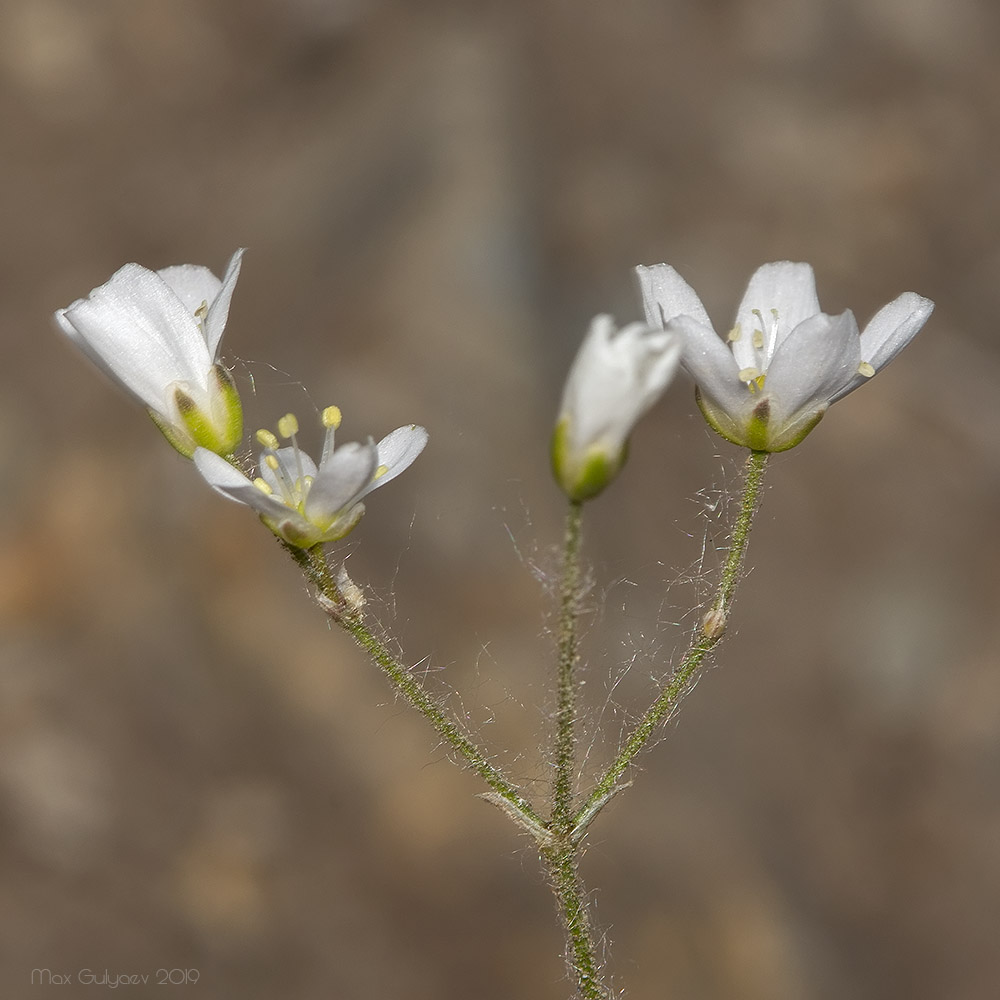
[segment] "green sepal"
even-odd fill
[[[234,453],[242,438],[243,425],[241,400],[231,375],[222,365],[216,364],[213,370],[214,383],[211,387],[210,413],[205,411],[180,385],[174,388],[173,399],[180,423],[171,422],[152,410],[148,410],[150,417],[170,444],[185,457],[190,458],[197,447],[203,447],[225,457]]]
[[[726,440],[738,446],[757,451],[773,453],[788,450],[800,443],[821,420],[826,410],[826,405],[800,418],[796,423],[782,428],[776,434],[771,424],[770,398],[765,396],[754,408],[745,427],[739,428],[727,413],[716,409],[706,401],[700,390],[696,387],[695,392],[696,402],[709,425]]]
[[[695,386],[695,400],[702,414],[709,426],[728,442],[741,447],[747,446],[743,436],[729,416],[723,411],[714,409],[705,399],[699,387]]]
[[[551,447],[551,460],[553,473],[557,482],[571,501],[582,502],[598,496],[619,473],[627,457],[627,444],[621,448],[617,456],[611,456],[606,449],[598,445],[594,445],[584,451],[582,455],[573,453],[569,440],[569,418],[564,418],[557,423],[552,436]]]

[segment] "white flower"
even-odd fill
[[[829,405],[851,392],[891,361],[923,326],[933,310],[932,301],[907,291],[880,310],[860,334],[851,310],[832,317],[820,311],[812,268],[804,263],[778,262],[762,265],[752,277],[738,310],[735,324],[724,340],[717,335],[699,298],[673,268],[665,264],[636,268],[648,323],[678,333],[684,340],[683,366],[696,383],[696,398],[709,424],[728,441],[756,450],[781,451],[797,445],[821,419]]]
[[[681,341],[674,335],[636,322],[619,330],[609,315],[595,317],[569,372],[552,442],[552,464],[557,481],[572,500],[579,502],[598,495],[617,474],[625,460],[628,438],[636,422],[657,400],[673,378],[681,354]]]
[[[376,444],[370,439],[366,444],[350,443],[334,448],[334,434],[342,419],[338,407],[330,406],[321,413],[326,436],[319,467],[299,449],[296,438],[299,423],[291,413],[279,420],[278,433],[292,444],[280,448],[277,437],[267,430],[258,431],[257,440],[264,446],[259,463],[260,477],[253,482],[222,457],[202,447],[192,455],[197,469],[212,487],[227,497],[251,507],[277,536],[294,547],[306,549],[343,538],[354,528],[364,513],[363,498],[404,471],[422,451],[428,439],[426,429],[413,425],[398,428]]]
[[[194,265],[178,265],[155,272],[134,263],[127,264],[89,295],[54,313],[57,324],[97,366],[121,385],[146,408],[169,442],[188,458],[199,445],[224,455],[233,452],[242,438],[242,412],[239,397],[228,371],[216,361],[244,251],[240,249],[231,258],[221,282],[208,268]]]

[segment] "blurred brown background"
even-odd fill
[[[309,602],[293,566],[249,513],[212,494],[137,410],[52,332],[48,314],[106,279],[122,262],[223,264],[238,245],[249,247],[224,344],[246,396],[251,430],[294,408],[306,426],[316,404],[339,403],[348,440],[417,420],[431,429],[431,445],[412,470],[379,495],[343,553],[416,664],[514,774],[542,796],[550,645],[545,616],[563,505],[547,473],[547,437],[567,366],[593,312],[639,317],[629,267],[666,259],[682,270],[723,328],[757,264],[786,257],[814,263],[823,307],[868,316],[906,288],[938,301],[930,326],[878,381],[837,406],[801,448],[775,459],[730,640],[625,793],[596,823],[585,862],[618,985],[637,1000],[987,999],[1000,995],[1000,625],[998,619],[1000,212],[1000,9],[990,0],[637,0],[492,4],[390,0],[3,0],[0,4],[0,280],[2,507],[0,534],[0,993],[5,997],[98,996],[100,985],[31,986],[31,969],[119,974],[198,969],[199,983],[172,988],[183,997],[558,1000],[568,995],[553,907],[530,847],[478,793],[478,780],[450,765],[420,718],[394,703],[383,680]],[[588,510],[588,555],[594,566],[586,700],[595,770],[683,640],[721,541],[720,500],[738,475],[739,454],[705,429],[684,383],[640,426],[621,480]],[[120,995],[159,996],[153,980]]]

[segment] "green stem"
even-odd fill
[[[541,852],[547,865],[569,942],[569,961],[576,983],[578,995],[586,1000],[608,1000],[612,994],[603,977],[597,957],[586,904],[577,869],[578,844],[567,838],[563,844]]]
[[[289,552],[321,594],[326,608],[332,619],[352,636],[382,670],[396,691],[429,721],[441,738],[480,775],[509,814],[537,837],[544,836],[546,825],[515,785],[494,766],[454,719],[450,717],[409,669],[367,625],[360,607],[351,606],[333,579],[321,546],[307,552],[287,545]]]
[[[579,656],[576,627],[580,585],[580,555],[582,514],[583,504],[578,501],[570,501],[565,526],[559,621],[555,775],[553,785],[553,805],[552,828],[557,835],[567,835],[572,827],[572,805],[575,770],[575,737],[574,728],[576,715],[574,669]]]
[[[635,756],[644,748],[662,720],[673,712],[704,659],[724,634],[729,613],[741,573],[747,544],[760,497],[761,486],[769,452],[751,451],[746,461],[744,486],[741,504],[732,532],[729,550],[712,602],[681,663],[657,698],[625,741],[618,755],[599,780],[585,803],[574,817],[574,836],[579,839],[598,812],[620,788],[621,779]]]
[[[550,841],[542,847],[541,853],[548,870],[568,942],[567,958],[579,997],[585,1000],[606,1000],[612,995],[601,973],[583,889],[578,874],[579,841],[573,838],[573,795],[576,766],[575,724],[576,720],[576,685],[574,673],[579,657],[577,627],[580,593],[580,560],[583,502],[571,500],[566,515],[563,549],[558,636],[557,708],[552,820],[549,825]]]

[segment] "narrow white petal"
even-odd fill
[[[934,302],[913,292],[906,292],[877,312],[861,334],[861,348],[862,358],[878,370],[890,362],[922,328],[934,309]]]
[[[64,311],[60,325],[70,324],[92,352],[102,357],[103,367],[149,407],[163,413],[166,388],[176,381],[186,383],[192,388],[206,389],[211,360],[196,321],[162,279],[155,273],[136,264],[126,264],[105,284],[93,290],[87,299],[79,300]]]
[[[764,323],[764,350],[766,355],[763,370],[785,338],[803,321],[820,312],[813,270],[809,264],[784,261],[764,264],[751,277],[737,312],[736,322],[740,330],[740,339],[733,348],[742,367],[750,367],[748,356],[742,353],[752,342],[754,329],[761,329],[761,318]],[[760,312],[761,317],[755,316],[755,310]]]
[[[378,461],[378,452],[374,442],[370,441],[366,444],[350,443],[337,448],[329,460],[322,464],[313,482],[306,500],[304,512],[306,517],[317,526],[324,527],[332,522],[343,509],[351,506],[362,496],[374,477]]]
[[[868,363],[875,372],[886,366],[920,330],[926,322],[934,308],[934,303],[912,292],[906,292],[880,310],[867,325],[860,338],[861,350],[861,360]],[[867,376],[859,373],[832,396],[831,402],[837,401],[867,382],[871,376],[871,370]]]
[[[634,268],[642,296],[647,324],[654,329],[661,329],[675,316],[690,315],[708,327],[713,326],[699,297],[674,268],[666,264],[649,266],[640,265]]]
[[[205,324],[206,337],[209,350],[213,358],[217,356],[220,342],[227,322],[231,300],[239,275],[245,248],[240,248],[230,258],[217,295],[210,305]]]
[[[275,455],[289,482],[293,484],[302,477],[315,477],[317,473],[317,468],[313,460],[301,450],[289,446],[277,449]],[[267,464],[262,453],[259,465],[260,476],[276,493],[280,493],[282,489],[278,474]]]
[[[828,404],[838,391],[855,377],[860,361],[860,341],[856,322],[851,310],[834,317],[819,313],[799,324],[785,340],[775,355],[767,372],[764,391],[772,399],[772,420],[777,425],[792,419],[798,411]]]
[[[204,304],[207,309],[219,294],[221,283],[209,268],[198,265],[182,264],[161,269],[156,272],[180,300],[187,311],[193,315]]]
[[[428,432],[422,427],[412,424],[398,428],[383,438],[377,445],[377,467],[387,469],[364,491],[365,495],[372,490],[378,488],[393,479],[408,468],[422,452],[428,441]]]
[[[292,511],[277,498],[266,493],[255,485],[245,476],[219,455],[199,446],[194,452],[192,456],[195,467],[210,486],[225,497],[251,507],[260,514],[273,518],[283,518],[287,516],[294,516],[296,512]]]
[[[712,400],[718,407],[735,416],[749,409],[751,400],[746,385],[739,378],[739,368],[731,351],[712,329],[688,316],[680,316],[671,321],[667,330],[679,334],[683,344],[681,364],[705,396]]]

